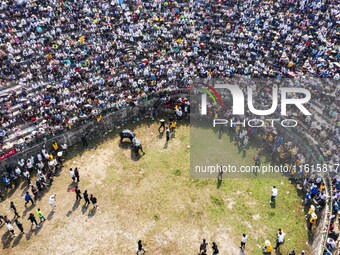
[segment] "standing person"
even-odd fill
[[[266,240],[265,243],[265,245],[263,249],[263,253],[266,254],[271,254],[271,253],[273,249],[273,248],[269,240]]]
[[[270,203],[275,203],[275,200],[278,194],[278,190],[275,185],[274,187],[273,185],[272,189],[272,193]]]
[[[77,181],[78,184],[80,181],[80,177],[78,168],[76,167],[74,171],[74,175]]]
[[[14,230],[14,229],[10,221],[8,221],[5,223],[8,230],[13,236],[16,236]]]
[[[81,192],[79,188],[78,187],[77,185],[75,188],[76,197],[76,201],[80,200],[81,198],[82,200],[81,193]]]
[[[10,208],[14,213],[16,218],[17,216],[19,218],[20,217],[18,213],[15,205],[13,201],[11,201],[10,204]]]
[[[41,224],[46,221],[45,217],[41,210],[40,209],[39,207],[36,211],[37,214],[40,220],[40,223],[38,224]]]
[[[52,209],[52,211],[53,213],[56,206],[55,203],[56,198],[56,194],[54,194],[50,196],[49,199],[49,203]]]
[[[207,249],[207,244],[205,239],[203,239],[202,243],[200,245],[200,254],[205,250]]]
[[[23,173],[23,175],[27,182],[27,186],[29,186],[31,184],[31,180],[29,171],[26,169]]]
[[[220,253],[219,252],[217,244],[215,242],[211,243],[213,244],[212,247],[213,252],[212,255],[216,255]]]
[[[280,227],[279,230],[279,231],[276,236],[276,246],[273,248],[276,250],[280,250],[280,247],[283,243],[285,238],[285,234],[282,231]]]
[[[170,131],[168,127],[166,129],[166,142],[169,142],[170,138]]]
[[[139,255],[141,255],[145,253],[146,251],[144,248],[141,240],[138,241],[138,246],[136,254]]]
[[[82,135],[81,139],[83,146],[88,146],[87,140],[85,135]]]
[[[73,183],[75,182],[75,174],[72,168],[70,168],[69,171],[69,173]]]
[[[168,126],[171,131],[171,127],[173,120],[174,122],[174,117],[170,116],[172,117],[169,117],[168,121],[169,119]]]
[[[284,242],[284,234],[281,229],[282,228],[279,228],[277,236],[276,245],[277,246],[273,248],[276,250],[277,250],[281,249],[279,248]]]
[[[177,126],[177,122],[175,121],[174,120],[171,124],[170,129],[171,133],[175,134],[175,133]]]
[[[164,132],[166,128],[165,125],[165,120],[163,119],[160,120],[160,125],[158,129],[159,133],[161,128],[162,128],[162,132]]]
[[[90,200],[92,203],[94,207],[93,208],[93,209],[97,209],[98,205],[97,206],[97,201],[96,197],[93,196],[93,194],[90,195]]]
[[[83,194],[84,200],[85,200],[85,204],[83,205],[88,206],[90,203],[89,197],[87,191],[87,190],[85,190]]]
[[[31,196],[28,191],[26,191],[25,196],[25,207],[29,202],[33,203],[31,204],[34,205],[34,201],[33,201]]]
[[[40,227],[36,220],[36,219],[33,213],[30,213],[28,219],[26,220],[30,220],[32,225],[34,224],[37,226],[35,227]]]
[[[31,183],[30,187],[31,185],[31,191],[34,196],[35,203],[37,201],[38,197],[38,192],[37,188],[33,185]]]
[[[22,223],[18,221],[20,220],[16,219],[15,218],[15,223],[18,228],[21,232],[20,234],[25,234],[24,231]]]
[[[240,248],[242,252],[244,251],[248,236],[245,234],[243,234],[242,237],[241,243],[241,247]]]
[[[64,152],[68,152],[68,147],[66,143],[62,144],[61,145],[62,149]]]

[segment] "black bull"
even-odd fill
[[[132,139],[135,138],[135,135],[132,131],[128,130],[124,130],[120,132],[120,139],[121,137],[120,141],[122,142],[124,138],[128,138],[130,141],[131,143],[132,141]]]

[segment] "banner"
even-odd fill
[[[15,148],[12,149],[4,154],[0,156],[0,161],[4,160],[9,157],[15,154],[17,153],[15,152],[17,152]]]

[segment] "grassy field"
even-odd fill
[[[190,162],[190,149],[186,148],[190,143],[189,124],[180,124],[175,137],[166,145],[164,136],[159,135],[156,124],[149,123],[134,127],[137,136],[142,140],[146,154],[140,158],[135,157],[131,152],[128,144],[119,144],[119,140],[115,135],[122,127],[116,130],[103,141],[99,142],[95,138],[86,150],[79,146],[73,148],[61,174],[35,207],[25,210],[22,196],[25,186],[18,188],[8,200],[0,203],[0,212],[11,217],[14,215],[9,210],[9,201],[14,200],[21,214],[25,211],[25,216],[22,221],[27,234],[12,238],[8,234],[5,226],[0,227],[4,255],[23,254],[27,255],[56,254],[135,254],[138,239],[142,239],[148,253],[153,255],[182,254],[197,254],[201,239],[207,238],[210,253],[213,240],[219,245],[221,255],[239,255],[239,244],[242,233],[247,233],[249,237],[245,254],[260,254],[265,239],[269,239],[275,246],[275,235],[279,227],[287,234],[286,241],[281,250],[283,255],[293,248],[298,251],[306,248],[307,235],[304,225],[304,213],[295,187],[286,178],[260,179],[224,179],[219,188],[216,179],[192,179],[189,172]],[[71,181],[68,171],[69,167],[79,167],[81,178],[79,186],[82,191],[86,189],[98,198],[99,207],[95,212],[91,207],[83,207],[83,201],[75,204],[75,194],[69,191]],[[247,157],[243,157],[225,134],[222,138],[228,155],[236,162],[251,163],[251,155],[255,154],[255,147],[248,150]],[[48,218],[41,229],[30,230],[30,223],[26,220],[30,211],[34,212],[39,206]],[[271,208],[269,202],[272,184],[279,187],[279,195],[275,208]],[[57,208],[55,213],[50,213],[48,198],[53,193],[57,194]],[[215,138],[215,133],[211,131],[211,139]]]

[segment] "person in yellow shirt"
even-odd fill
[[[309,219],[308,226],[309,231],[311,231],[313,226],[316,222],[318,217],[317,216],[315,212],[313,212],[310,217]]]
[[[177,123],[178,122],[174,121],[171,123],[171,132],[174,133],[175,133],[175,131],[177,127]]]
[[[265,242],[265,246],[263,250],[263,253],[269,255],[267,254],[271,254],[271,253],[273,249],[273,248],[269,240],[266,240]]]
[[[39,207],[37,210],[38,211],[36,211],[38,216],[40,220],[40,223],[38,224],[40,224],[46,221],[45,217],[41,210],[40,209]]]
[[[57,142],[54,142],[52,145],[53,148],[56,152],[58,150],[58,146]]]

